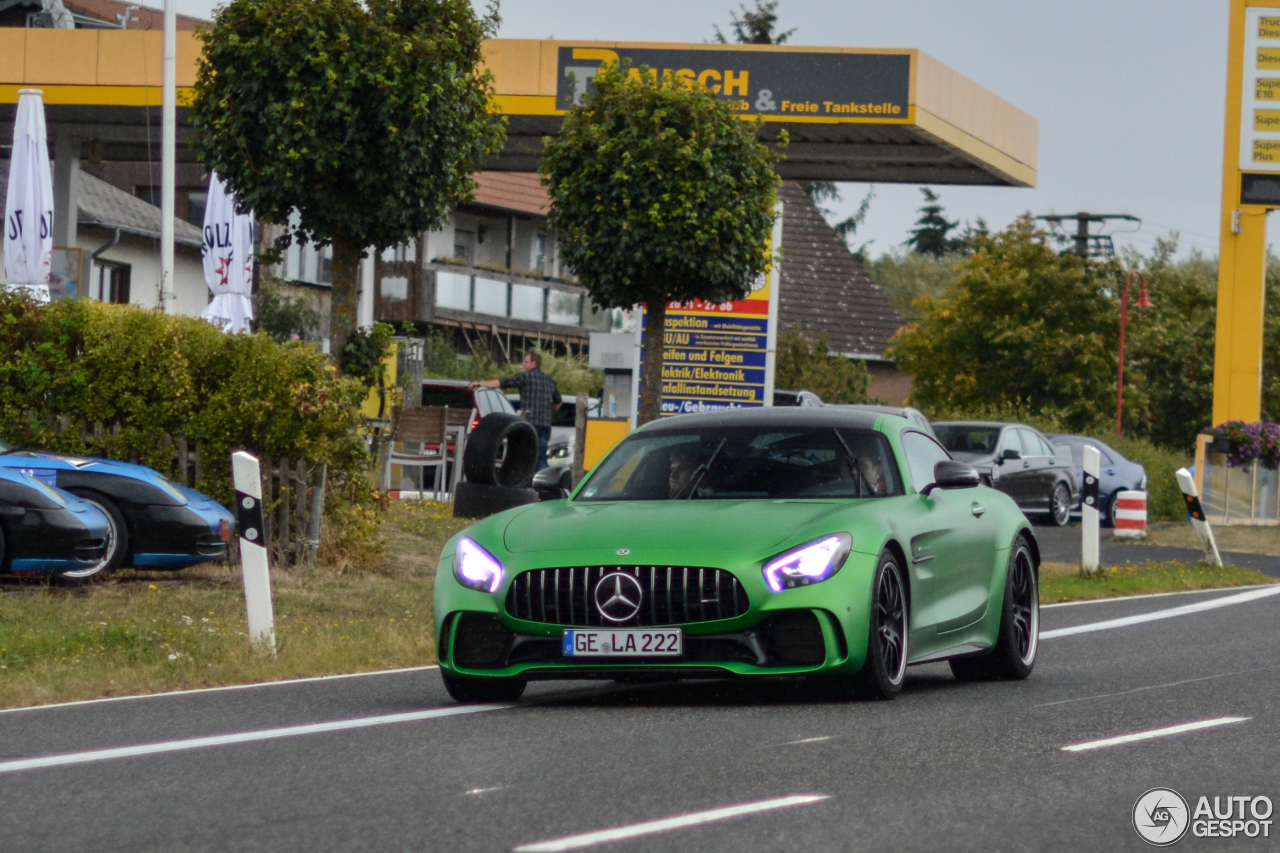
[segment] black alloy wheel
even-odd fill
[[[867,657],[852,686],[855,694],[870,698],[893,699],[903,687],[909,651],[909,625],[908,604],[904,579],[897,558],[892,552],[887,551],[882,554],[873,578]]]
[[[470,678],[454,675],[441,671],[442,680],[447,691],[454,700],[463,703],[496,703],[513,702],[519,699],[527,685],[526,681],[511,677]]]
[[[950,666],[955,677],[962,681],[991,680],[1021,680],[1027,678],[1033,670],[1038,651],[1039,627],[1038,576],[1034,557],[1024,535],[1019,535],[1013,544],[1007,571],[1000,626],[995,648],[985,656],[951,660]]]
[[[1106,517],[1102,526],[1113,528],[1115,527],[1115,517],[1120,489],[1112,494],[1108,500]]]
[[[100,511],[108,518],[109,524],[102,557],[91,567],[59,573],[55,578],[60,581],[76,584],[89,583],[101,579],[118,568],[123,560],[128,546],[129,538],[128,531],[124,516],[112,501],[94,492],[71,490],[76,497]]]
[[[1049,519],[1052,525],[1058,527],[1066,526],[1070,520],[1071,506],[1071,498],[1070,491],[1064,483],[1058,483],[1054,488],[1051,494]]]

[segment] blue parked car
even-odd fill
[[[109,521],[110,534],[101,558],[91,567],[61,574],[67,579],[87,581],[123,566],[150,569],[173,570],[225,557],[236,525],[232,514],[213,499],[174,482],[148,467],[129,463],[20,449],[0,440],[0,467],[27,475],[44,484],[66,491],[103,513]]]
[[[1090,437],[1070,435],[1049,435],[1050,439],[1055,446],[1069,447],[1074,461],[1079,495],[1083,487],[1083,449],[1086,444],[1095,447],[1100,453],[1100,480],[1099,487],[1101,520],[1105,526],[1114,526],[1115,502],[1120,491],[1129,490],[1146,491],[1148,481],[1144,467],[1127,459],[1105,443]],[[1078,502],[1071,515],[1078,517],[1081,513]]]
[[[82,572],[91,569],[101,562],[110,538],[110,521],[102,512],[72,495],[52,487],[18,471],[0,468],[0,571],[20,573],[51,573]]]

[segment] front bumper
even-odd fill
[[[150,506],[124,509],[131,531],[131,564],[139,568],[178,569],[205,562],[224,558],[235,533],[235,521],[229,512],[219,504],[210,502],[206,505],[189,504],[182,506]]]
[[[652,627],[679,627],[684,634],[684,652],[679,658],[605,658],[577,659],[564,656],[562,646],[563,629],[596,627],[589,625],[550,624],[515,618],[504,605],[509,579],[503,589],[491,594],[464,589],[452,581],[450,559],[441,560],[436,606],[438,658],[442,669],[452,674],[473,677],[516,677],[527,680],[572,679],[650,678],[658,680],[857,672],[865,660],[869,624],[870,584],[877,557],[854,552],[835,576],[821,583],[777,593],[767,590],[757,570],[733,572],[745,588],[751,605],[738,617],[705,621],[662,623]]]
[[[100,560],[105,549],[106,521],[96,510],[91,517],[64,508],[52,509],[24,509],[6,506],[1,513],[6,540],[4,567],[14,573],[59,573],[90,568]]]

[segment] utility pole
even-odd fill
[[[1089,233],[1089,224],[1093,222],[1101,223],[1110,220],[1119,220],[1141,222],[1140,218],[1126,214],[1099,214],[1084,212],[1078,212],[1074,214],[1054,214],[1037,216],[1034,218],[1060,226],[1066,220],[1076,220],[1076,228],[1072,253],[1084,259],[1094,256],[1114,256],[1114,248],[1109,235]]]
[[[176,127],[176,0],[164,0],[162,92],[162,126],[161,193],[162,199],[160,305],[164,314],[176,314],[174,275],[174,246]]]

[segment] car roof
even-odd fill
[[[470,387],[470,381],[464,380],[426,378],[422,380],[423,386],[432,385],[446,387]]]
[[[882,415],[874,412],[820,407],[759,407],[721,410],[717,411],[683,415],[663,419],[646,425],[645,431],[671,431],[703,427],[736,427],[740,426],[791,427],[871,428]]]
[[[905,417],[907,413],[919,411],[911,407],[903,407],[875,404],[824,404],[828,407],[833,408],[841,408],[894,415],[901,417]]]
[[[1031,428],[1022,423],[1012,422],[976,421],[958,421],[937,421],[933,422],[933,426],[970,426],[993,427],[1022,427]]]

